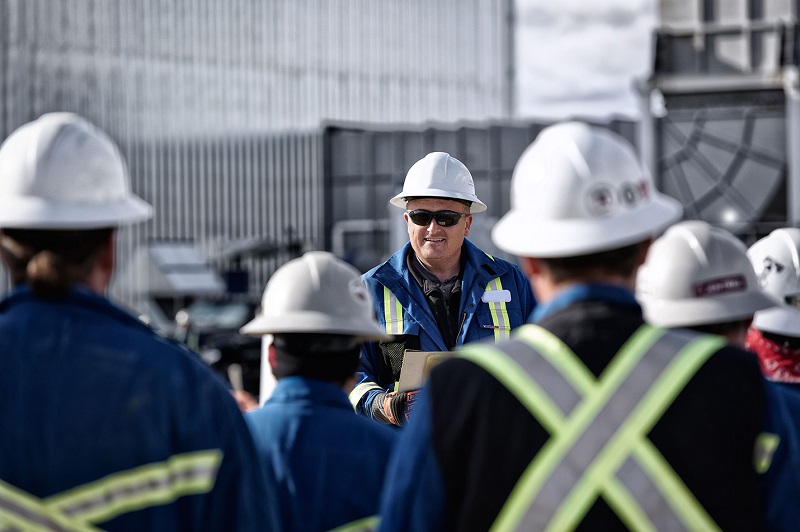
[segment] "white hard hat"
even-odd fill
[[[38,229],[87,229],[117,226],[144,220],[152,217],[152,207],[131,192],[125,163],[115,143],[102,131],[78,115],[70,113],[48,113],[14,131],[0,147],[0,227]]]
[[[800,247],[800,228],[782,228],[773,231],[767,236],[759,240],[749,248],[748,255],[764,291],[770,294],[779,300],[781,306],[756,313],[753,324],[758,330],[794,337],[800,337],[800,310],[796,306],[800,297],[800,257],[798,251]]]
[[[405,209],[407,204],[407,199],[414,197],[439,197],[447,199],[457,199],[471,202],[470,214],[486,211],[488,207],[475,196],[475,188],[472,176],[466,166],[457,159],[444,152],[432,152],[414,164],[409,170],[405,178],[403,190],[389,201],[392,205]]]
[[[263,293],[261,313],[241,328],[241,333],[253,336],[286,333],[313,333],[351,335],[364,340],[386,340],[391,339],[375,318],[375,309],[369,293],[355,268],[328,252],[315,251],[306,253],[301,257],[287,262],[272,275]]]
[[[751,318],[756,311],[775,306],[776,302],[761,290],[755,273],[747,257],[747,249],[739,239],[726,230],[713,227],[704,221],[685,221],[672,226],[651,246],[644,264],[639,270],[636,285],[636,295],[643,307],[645,319],[650,324],[662,327],[685,327],[714,324]]]
[[[542,258],[579,256],[626,246],[658,235],[665,227],[681,218],[682,207],[678,201],[657,192],[647,171],[639,162],[630,144],[622,137],[604,128],[577,122],[564,122],[545,128],[520,157],[513,171],[511,189],[511,209],[493,228],[492,239],[499,248],[515,255]]]

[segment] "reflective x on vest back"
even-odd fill
[[[149,464],[110,475],[97,481],[42,499],[36,497],[0,480],[0,530],[91,531],[100,530],[92,524],[101,523],[123,514],[153,506],[169,503],[184,495],[207,493],[213,488],[223,453],[217,450],[205,450],[175,455],[165,462]]]
[[[573,530],[582,520],[598,497],[602,496],[629,529],[636,530],[663,530],[667,529],[718,530],[713,520],[647,437],[650,430],[696,372],[712,354],[724,345],[724,340],[714,336],[701,336],[643,326],[630,338],[597,380],[576,355],[555,336],[538,326],[528,325],[517,329],[511,341],[497,346],[467,346],[460,354],[485,368],[510,390],[551,435],[520,478],[494,523],[494,528],[501,530]]]

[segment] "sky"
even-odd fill
[[[657,0],[516,0],[517,20],[516,52],[517,56],[517,114],[524,118],[562,119],[571,117],[604,118],[619,117],[638,118],[637,101],[633,87],[634,80],[646,78],[652,69],[653,32],[657,19]]]

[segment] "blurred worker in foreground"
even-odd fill
[[[643,308],[645,321],[657,327],[682,328],[723,336],[731,345],[742,347],[755,312],[775,306],[778,302],[763,292],[747,255],[747,248],[737,237],[724,229],[713,227],[704,221],[684,221],[673,226],[652,245],[645,262],[638,272],[636,287],[636,295]]]
[[[466,345],[458,357],[435,367],[392,459],[381,507],[386,530],[489,529],[570,530],[580,526],[590,529],[759,529],[760,510],[753,454],[762,423],[764,396],[761,374],[752,355],[727,346],[722,338],[685,331],[667,331],[646,325],[634,296],[635,274],[645,257],[652,238],[681,215],[680,203],[657,192],[628,142],[604,129],[570,121],[545,128],[518,161],[512,179],[512,208],[492,230],[497,246],[520,257],[540,302],[530,324],[517,329],[508,343]]]
[[[153,208],[131,192],[122,155],[107,135],[82,118],[70,113],[50,113],[17,129],[0,148],[0,254],[15,287],[0,305],[0,529],[109,530],[273,530],[278,526],[264,481],[252,465],[258,457],[242,416],[220,379],[181,346],[159,336],[133,316],[114,305],[104,296],[115,264],[115,228],[151,217]]]
[[[732,346],[743,347],[754,314],[768,313],[779,303],[762,290],[745,246],[737,237],[723,229],[713,227],[703,221],[686,221],[673,226],[653,244],[637,277],[636,294],[643,307],[646,321],[652,325],[663,327],[683,327],[724,337]],[[774,383],[764,382],[766,408],[756,451],[755,467],[760,474],[763,523],[768,530],[791,530],[796,528],[795,515],[800,499],[800,434],[797,421],[800,417],[800,393],[785,389]]]
[[[264,292],[261,313],[240,331],[249,335],[272,335],[269,360],[278,384],[263,407],[245,415],[262,458],[268,482],[275,485],[279,494],[283,530],[323,531],[360,521],[364,526],[375,521],[381,488],[394,434],[392,430],[356,415],[346,396],[354,384],[361,343],[366,340],[384,340],[387,336],[374,317],[372,301],[356,269],[327,252],[310,252],[285,264],[273,274]]]
[[[746,341],[747,348],[758,355],[763,373],[769,380],[784,383],[800,389],[800,228],[781,228],[772,232],[752,245],[747,252],[764,290],[779,301],[779,306],[757,313]]]
[[[461,162],[445,153],[432,152],[414,164],[407,173],[402,191],[389,201],[392,205],[403,209],[410,241],[385,262],[363,275],[375,303],[378,320],[392,339],[383,342],[365,344],[357,386],[349,396],[358,413],[398,426],[405,422],[413,393],[396,391],[406,350],[449,351],[460,345],[484,338],[507,339],[510,330],[523,324],[533,310],[535,303],[530,284],[518,266],[485,253],[467,240],[472,222],[472,214],[485,211],[488,207],[476,197],[472,175]]]

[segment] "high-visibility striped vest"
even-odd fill
[[[598,497],[602,496],[630,530],[718,530],[717,525],[646,435],[710,356],[725,344],[722,338],[643,326],[628,340],[600,377],[596,378],[573,352],[559,339],[541,327],[529,325],[518,329],[510,341],[498,346],[466,346],[460,355],[482,366],[508,388],[551,435],[521,476],[492,527],[499,530],[570,530],[579,525]]]
[[[42,499],[34,496],[0,480],[0,530],[94,531],[101,530],[93,525],[108,521],[122,514],[172,502],[182,496],[210,492],[214,485],[223,453],[218,450],[205,450],[174,455],[168,461],[144,465],[131,470],[115,473],[91,483]]]

